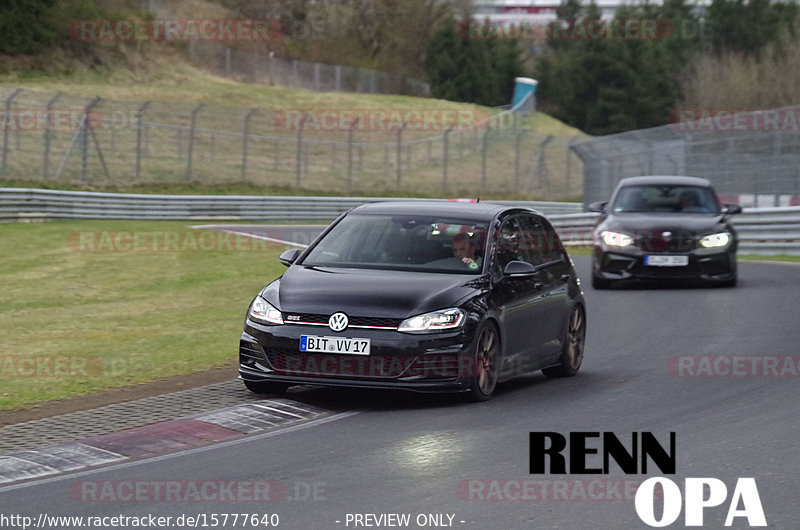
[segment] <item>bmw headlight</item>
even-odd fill
[[[699,242],[702,247],[709,248],[725,247],[730,241],[730,234],[726,232],[722,232],[705,236],[706,237],[701,238]]]
[[[249,311],[249,318],[254,321],[265,324],[280,325],[284,324],[281,312],[271,305],[265,299],[260,296],[257,296],[251,305]]]
[[[634,241],[633,237],[626,234],[608,231],[603,231],[601,235],[603,240],[605,244],[609,246],[626,247],[632,245]]]
[[[457,308],[450,308],[411,317],[403,321],[398,328],[399,332],[416,333],[431,332],[455,329],[462,325],[465,316],[463,311]]]

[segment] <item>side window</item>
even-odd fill
[[[540,265],[548,261],[546,254],[549,243],[543,226],[539,219],[528,215],[523,215],[520,219],[524,256],[522,260],[535,265]]]
[[[566,253],[563,244],[554,227],[547,220],[540,220],[544,228],[545,243],[542,248],[544,255],[545,262],[551,262],[565,259],[564,257]]]
[[[504,270],[508,263],[515,260],[526,261],[524,253],[521,245],[522,237],[519,218],[515,216],[505,220],[500,228],[497,244],[497,259],[496,261],[499,266],[500,271]]]

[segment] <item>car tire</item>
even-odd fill
[[[592,276],[591,283],[592,287],[596,290],[603,290],[611,288],[611,281],[606,279],[601,278],[593,273]]]
[[[476,402],[485,401],[491,398],[495,390],[499,374],[500,360],[500,336],[497,328],[492,322],[487,322],[480,329],[475,345],[475,349],[470,366],[471,373],[469,374],[471,385],[466,397],[470,401]]]
[[[559,358],[559,364],[555,366],[546,368],[542,370],[543,374],[548,377],[567,377],[576,375],[579,370],[582,363],[585,345],[586,327],[585,311],[582,306],[578,305],[573,308],[568,321],[563,348]]]
[[[290,385],[282,383],[268,382],[258,382],[243,380],[245,387],[250,391],[257,394],[282,394],[287,391]]]

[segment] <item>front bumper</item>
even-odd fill
[[[421,392],[454,392],[468,390],[474,372],[472,364],[474,348],[472,326],[466,326],[454,332],[426,334],[409,334],[388,330],[348,329],[338,334],[328,329],[290,324],[275,326],[262,325],[248,320],[240,340],[239,357],[239,375],[245,381],[365,388],[399,389]],[[371,355],[353,355],[301,352],[299,347],[301,335],[321,335],[342,338],[368,338],[371,342]]]
[[[626,280],[630,279],[647,280],[673,279],[680,280],[698,280],[716,282],[731,281],[736,275],[736,252],[731,248],[721,249],[697,249],[687,252],[648,252],[637,248],[623,249],[601,245],[595,245],[593,253],[593,273],[597,278],[605,280]],[[645,256],[660,255],[688,255],[688,266],[650,266],[645,264]]]

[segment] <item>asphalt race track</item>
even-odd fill
[[[677,474],[668,476],[682,488],[684,477],[713,477],[725,482],[729,494],[721,506],[705,510],[705,528],[722,528],[738,477],[754,477],[769,527],[797,529],[800,519],[800,410],[798,369],[800,265],[772,263],[740,263],[740,287],[732,288],[635,286],[599,292],[588,286],[589,258],[575,257],[588,303],[588,344],[581,373],[570,379],[550,380],[539,374],[500,386],[493,400],[473,405],[452,397],[306,388],[288,396],[321,408],[334,406],[353,412],[268,433],[170,455],[0,487],[2,513],[86,516],[147,515],[179,517],[205,514],[208,528],[211,514],[278,514],[280,528],[301,529],[387,527],[400,520],[371,518],[391,514],[410,514],[409,527],[498,528],[644,528],[625,486],[662,473],[651,465],[647,475],[624,475],[612,461],[609,475],[529,475],[529,431],[554,431],[566,435],[578,431],[613,432],[624,441],[634,432],[649,431],[667,448],[671,431],[676,433]],[[216,485],[221,481],[239,481],[231,496],[207,502],[185,492],[188,486]],[[317,227],[297,227],[289,229],[259,229],[259,233],[278,240],[288,235],[307,244]],[[250,481],[271,481],[272,501],[251,501]],[[151,491],[154,483],[175,481],[183,488],[177,497]],[[103,502],[89,500],[94,487],[111,491]],[[602,466],[602,453],[587,458],[592,467]],[[122,495],[139,485],[144,493],[138,498]],[[747,527],[746,519],[739,517],[733,527]],[[674,526],[684,525],[683,513]],[[550,489],[557,482],[560,494]]]

